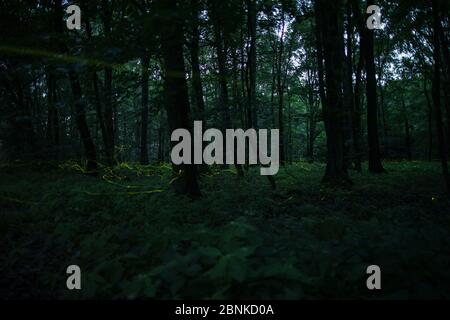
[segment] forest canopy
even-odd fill
[[[361,161],[368,160],[370,172],[384,172],[381,159],[442,159],[445,178],[448,182],[446,162],[450,137],[449,81],[449,11],[447,1],[381,1],[376,4],[380,8],[381,28],[371,30],[366,27],[375,12],[364,10],[375,3],[355,0],[327,2],[323,1],[201,1],[77,1],[81,13],[79,29],[69,30],[66,26],[68,1],[7,1],[2,3],[1,14],[1,157],[5,159],[32,159],[53,160],[84,159],[87,170],[95,171],[99,164],[113,165],[123,161],[138,161],[142,164],[170,161],[170,134],[177,128],[192,129],[194,120],[203,121],[205,128],[268,128],[280,130],[280,163],[290,163],[301,160],[328,162],[324,179],[334,183],[351,183],[347,170],[361,170]],[[187,166],[180,171],[196,180],[197,171]]]

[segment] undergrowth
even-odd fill
[[[277,189],[272,190],[267,180],[254,167],[241,179],[231,170],[212,169],[200,177],[203,197],[195,201],[175,195],[170,188],[172,173],[170,165],[150,166],[123,163],[113,169],[104,168],[98,177],[84,176],[76,162],[56,163],[14,163],[0,164],[0,294],[1,298],[70,299],[134,299],[143,298],[166,299],[224,299],[381,298],[450,298],[450,201],[445,194],[438,163],[420,162],[387,162],[388,175],[352,174],[353,187],[349,189],[333,189],[320,184],[324,169],[322,164],[297,163],[281,169],[276,177]],[[373,264],[380,265],[382,272],[382,291],[369,291],[366,287],[366,267]],[[82,291],[66,290],[66,267],[73,264],[80,265],[82,272]]]

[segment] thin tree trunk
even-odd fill
[[[163,163],[164,161],[164,145],[163,132],[162,123],[162,119],[160,119],[160,122],[158,130],[158,161],[159,163]]]
[[[256,52],[256,36],[257,12],[255,5],[255,1],[251,0],[246,0],[247,8],[247,18],[249,39],[250,45],[247,64],[249,71],[249,78],[248,107],[250,110],[249,117],[248,128],[257,128],[258,126],[257,116],[256,91],[256,61],[257,57]]]
[[[278,121],[279,137],[280,141],[279,145],[280,157],[280,163],[282,166],[285,162],[285,148],[284,125],[284,84],[282,80],[282,67],[284,51],[285,20],[285,16],[284,5],[282,5],[281,18],[282,19],[281,26],[281,33],[280,40],[278,48],[277,69],[277,79],[278,101]]]
[[[408,113],[405,102],[403,96],[402,98],[402,109],[404,120],[405,141],[405,147],[408,161],[412,161],[411,141],[410,127]]]
[[[97,170],[97,162],[95,145],[94,145],[86,118],[85,103],[83,98],[82,91],[78,75],[74,68],[70,63],[69,67],[68,74],[74,100],[75,110],[75,120],[78,131],[79,131],[81,140],[84,147],[85,156],[87,161],[86,168],[89,173],[95,174]],[[57,33],[61,36],[63,36],[63,0],[54,1],[54,24]],[[56,40],[60,49],[64,54],[69,51],[63,42],[58,39]]]
[[[367,107],[367,120],[369,155],[369,171],[372,173],[384,173],[386,172],[382,165],[379,142],[378,127],[378,123],[377,92],[377,84],[374,57],[374,31],[364,28],[361,39],[363,51],[365,57],[366,75],[367,78],[366,83]],[[374,1],[372,0],[368,0],[367,4],[368,6],[373,5]]]
[[[275,69],[276,58],[275,53],[274,53],[272,61],[271,76],[272,80],[271,85],[271,92],[270,105],[271,109],[272,125],[274,129],[276,126],[275,107],[274,108],[275,100],[276,78],[276,74]]]
[[[287,156],[289,164],[292,164],[293,160],[293,153],[292,126],[292,106],[291,102],[292,94],[289,89],[287,90],[288,102],[288,150]]]
[[[431,102],[428,91],[427,84],[427,80],[426,71],[424,71],[424,73],[423,78],[424,76],[423,91],[426,99],[428,111],[428,160],[431,161],[433,157],[433,131],[432,126],[433,128],[433,122],[432,120],[433,114]]]
[[[448,39],[442,27],[442,22],[443,21],[439,20],[439,36],[442,46],[442,51],[444,59],[445,68],[442,68],[446,71],[444,74],[444,80],[445,78],[444,87],[445,85],[444,94],[444,98],[446,114],[447,124],[447,143],[449,148],[447,152],[450,152],[450,48]],[[441,19],[441,14],[440,17]]]
[[[108,158],[107,161],[109,165],[113,165],[114,161],[114,118],[112,104],[112,68],[107,67],[104,71],[104,104],[105,108],[104,113],[104,118],[106,134],[107,146],[106,145],[107,151],[106,153]]]
[[[380,49],[377,53],[377,59],[376,57],[377,62],[378,76],[377,86],[379,94],[378,112],[378,116],[381,120],[382,130],[382,136],[383,154],[387,157],[389,153],[388,136],[388,129],[386,121],[385,95],[384,90],[382,83],[383,77],[383,64],[381,56]]]
[[[115,134],[114,115],[112,99],[112,86],[113,72],[112,67],[108,66],[104,69],[104,118],[106,134],[106,139],[107,143],[106,147],[107,161],[109,165],[113,165],[115,161],[114,157],[115,149]],[[106,37],[109,38],[111,37],[112,29],[112,11],[111,4],[109,4],[104,0],[102,3],[102,13],[104,32]]]
[[[346,47],[344,44],[344,39],[342,38],[341,50],[345,63],[343,68],[344,72],[343,87],[344,109],[344,141],[345,163],[346,167],[350,168],[352,159],[351,155],[352,145],[352,115],[354,108],[353,76],[353,47],[352,49],[353,41],[353,24],[351,7],[351,3],[349,1],[346,5],[346,32],[347,38]]]
[[[315,2],[316,19],[315,26],[315,32],[317,63],[317,74],[318,78],[319,94],[322,106],[322,114],[324,119],[324,113],[327,108],[327,99],[325,89],[324,71],[323,60],[323,41],[321,21],[321,13],[318,11],[319,7],[318,2]],[[328,124],[324,120],[325,126]]]
[[[54,72],[53,67],[48,67],[46,72],[47,92],[48,109],[47,120],[47,129],[46,136],[49,148],[53,151],[54,155],[58,160],[59,156],[59,152],[58,152],[60,140],[59,127],[59,122],[58,111],[56,107],[57,100],[56,89],[56,81]]]
[[[242,95],[240,91],[239,84],[239,70],[238,61],[237,50],[232,50],[232,74],[232,88],[234,105],[235,113],[236,111],[239,115],[239,120],[242,128],[246,127],[244,112],[242,102]]]
[[[312,79],[314,75],[312,70],[308,70],[307,73],[308,97],[308,102],[309,114],[307,122],[307,142],[308,140],[307,147],[307,155],[308,161],[312,163],[314,160],[314,144],[316,136],[316,112],[314,100],[314,90],[313,79]]]
[[[142,66],[141,75],[142,79],[141,80],[142,97],[141,122],[141,128],[140,151],[140,163],[143,165],[148,165],[149,161],[148,148],[148,128],[149,106],[149,69],[149,61],[150,59],[148,54],[144,53],[141,59],[141,68]]]
[[[213,21],[214,37],[214,41],[217,55],[219,78],[219,109],[222,115],[222,132],[225,133],[225,130],[232,127],[231,119],[229,109],[228,80],[227,82],[228,74],[226,65],[227,53],[228,49],[227,42],[227,35],[225,35],[217,18],[220,13],[215,5],[211,3],[210,6],[210,13]],[[235,166],[239,176],[243,176],[242,166],[238,165],[235,158]],[[224,145],[223,155],[226,159],[226,149]],[[251,109],[249,109],[249,116],[252,114]],[[223,167],[227,167],[225,163]],[[236,151],[234,156],[237,156]]]
[[[69,71],[69,78],[75,103],[75,116],[76,122],[85,151],[87,162],[87,170],[91,172],[95,172],[97,168],[96,153],[95,146],[92,139],[88,125],[86,119],[85,104],[83,99],[81,86],[79,80],[77,73],[71,67]]]
[[[108,147],[108,142],[103,113],[103,109],[102,107],[100,90],[99,85],[99,81],[95,67],[91,67],[90,71],[93,85],[94,93],[94,101],[96,109],[97,122],[100,128],[104,150],[107,159],[112,159],[112,154],[109,154],[110,150]],[[86,25],[86,32],[88,40],[92,40],[92,30],[89,18],[89,14],[85,17]]]
[[[362,171],[362,152],[361,143],[362,139],[361,124],[362,124],[361,119],[362,112],[361,109],[362,101],[361,97],[362,75],[362,71],[364,67],[364,55],[362,51],[362,47],[360,43],[359,61],[357,65],[355,77],[354,98],[354,109],[352,113],[353,146],[355,154],[353,159],[355,171],[360,172]],[[363,27],[363,23],[358,2],[358,0],[352,0],[352,4],[353,12],[360,35],[361,38]]]
[[[433,52],[434,60],[434,71],[432,91],[433,101],[435,112],[436,128],[437,132],[439,152],[441,159],[442,169],[445,182],[449,192],[450,190],[450,177],[448,169],[448,153],[445,145],[444,132],[442,120],[441,99],[440,95],[441,91],[441,47],[439,35],[441,28],[439,3],[438,0],[432,0],[433,18],[433,42],[434,48]]]
[[[222,129],[224,130],[231,127],[231,120],[229,112],[228,97],[227,75],[226,60],[226,55],[227,49],[223,40],[223,34],[221,30],[221,26],[216,22],[214,22],[214,32],[215,44],[218,62],[219,84],[219,109],[222,115]]]
[[[200,38],[199,25],[199,7],[198,0],[191,0],[192,28],[192,35],[190,51],[192,70],[192,80],[193,94],[194,110],[193,114],[194,116],[194,120],[199,120],[203,122],[203,126],[206,127],[204,111],[205,107],[201,77],[199,57],[199,42]]]

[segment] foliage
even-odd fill
[[[145,166],[123,163],[113,170],[104,170],[102,180],[79,174],[71,161],[64,164],[14,162],[2,164],[0,168],[2,183],[0,191],[0,249],[3,254],[0,261],[0,296],[7,298],[57,298],[80,299],[96,298],[209,299],[241,298],[282,299],[315,298],[450,298],[449,254],[450,234],[449,200],[442,192],[438,164],[421,162],[388,162],[389,175],[353,174],[352,179],[357,183],[351,190],[331,189],[319,184],[324,165],[299,162],[282,169],[277,178],[278,190],[274,192],[253,167],[244,179],[238,179],[233,170],[211,171],[201,176],[204,198],[194,201],[176,195],[169,189],[171,170],[168,166]],[[381,265],[383,290],[378,293],[368,291],[365,286],[367,265]],[[70,291],[65,288],[67,265],[78,264],[82,270],[82,291]]]

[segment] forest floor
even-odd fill
[[[244,298],[261,299],[339,298],[450,298],[450,199],[445,195],[438,162],[385,162],[389,174],[377,175],[351,173],[355,185],[350,189],[332,189],[319,184],[325,168],[323,164],[298,163],[282,168],[276,178],[278,188],[273,192],[267,180],[255,167],[241,180],[230,170],[212,170],[201,178],[203,198],[195,201],[175,195],[169,188],[171,171],[170,165],[144,167],[125,163],[112,170],[105,170],[100,178],[81,175],[75,161],[58,165],[46,163],[32,164],[17,162],[0,165],[0,293],[1,299],[22,298],[61,298],[76,299],[99,298],[156,298],[161,299],[184,298],[200,299]],[[66,290],[66,267],[73,264],[79,265],[82,271],[82,290]],[[374,264],[381,267],[382,291],[369,291],[366,286],[366,267]]]

